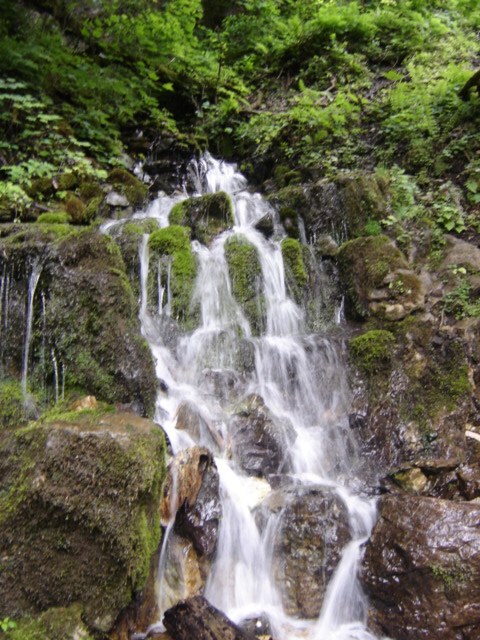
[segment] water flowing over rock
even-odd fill
[[[362,571],[362,580],[371,599],[370,622],[377,630],[397,640],[425,638],[429,640],[464,640],[480,636],[480,506],[476,504],[400,495],[382,497],[379,520],[367,545]]]

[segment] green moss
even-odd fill
[[[192,230],[192,237],[197,240],[206,245],[210,243],[214,237],[234,225],[233,207],[230,197],[224,192],[220,191],[212,194],[208,194],[198,197],[189,198],[175,205],[172,209],[169,215],[169,221],[171,225],[191,226]]]
[[[93,638],[88,632],[81,618],[82,610],[80,605],[76,604],[67,608],[61,607],[51,608],[37,618],[33,619],[26,618],[17,623],[17,628],[5,634],[5,640],[93,640]]]
[[[296,240],[292,238],[288,238],[283,241],[281,246],[284,263],[286,280],[289,289],[298,303],[301,302],[308,279],[303,258],[301,244]]]
[[[93,182],[86,182],[81,185],[79,191],[79,195],[82,200],[87,203],[96,198],[102,199],[104,194],[103,189],[97,183]]]
[[[86,206],[77,196],[71,195],[66,201],[64,206],[67,214],[69,215],[73,224],[85,224],[85,217]]]
[[[126,234],[136,237],[142,237],[145,233],[150,234],[158,229],[158,224],[156,220],[152,219],[147,219],[139,221],[126,223],[121,230]]]
[[[78,179],[76,175],[70,172],[71,173],[65,173],[61,175],[56,178],[57,186],[58,190],[63,191],[68,191],[72,190],[76,188],[78,184]]]
[[[100,208],[100,206],[103,200],[103,196],[98,195],[94,197],[90,200],[86,206],[85,211],[84,209],[83,219],[85,223],[89,223],[96,218]]]
[[[166,228],[155,231],[149,236],[149,245],[151,269],[149,271],[149,300],[158,308],[158,299],[154,299],[158,294],[158,277],[166,285],[170,271],[170,288],[171,300],[165,299],[165,304],[169,303],[172,316],[186,328],[192,328],[198,323],[198,313],[191,304],[197,269],[197,265],[191,249],[189,229],[176,225],[172,225]]]
[[[71,216],[66,212],[61,211],[57,212],[49,212],[41,214],[38,218],[36,223],[55,224],[68,224],[71,220]]]
[[[26,415],[24,407],[24,400],[21,385],[17,380],[9,380],[0,382],[0,428],[17,427],[26,421]]]
[[[369,315],[368,298],[371,290],[380,287],[388,273],[397,269],[407,269],[408,265],[402,253],[391,242],[385,235],[358,238],[344,243],[340,248],[337,257],[341,279],[346,289],[347,297],[347,310],[354,318],[365,318]]]
[[[260,293],[261,268],[256,249],[244,236],[237,234],[228,239],[225,244],[225,256],[227,261],[232,288],[232,292],[237,301],[242,307],[250,323],[254,335],[258,335],[264,326],[265,304],[263,297]]]
[[[366,376],[371,377],[380,373],[386,373],[390,371],[392,365],[393,355],[393,351],[395,344],[395,337],[391,332],[384,330],[373,330],[350,340],[348,344],[350,353],[355,364]]]
[[[131,204],[135,206],[140,206],[146,199],[148,192],[148,187],[142,182],[123,168],[117,167],[110,172],[107,179],[110,184],[114,185],[115,188],[126,197]]]
[[[40,178],[32,180],[30,186],[26,190],[27,194],[32,198],[37,198],[37,200],[39,196],[50,196],[53,192],[53,186],[51,178]]]
[[[378,221],[387,216],[388,202],[388,183],[383,177],[362,172],[358,172],[336,179],[336,183],[340,189],[344,206],[347,226],[349,237],[354,237],[361,234],[368,235],[378,235],[382,232]],[[376,229],[378,232],[365,231],[367,224],[370,230]]]

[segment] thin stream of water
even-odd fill
[[[180,339],[176,351],[169,350],[162,341],[158,315],[165,312],[160,303],[157,314],[149,311],[147,284],[149,265],[148,236],[144,237],[140,251],[141,275],[141,325],[156,361],[156,375],[169,390],[158,394],[156,419],[165,429],[175,452],[194,443],[188,434],[175,428],[175,415],[182,400],[192,402],[210,423],[219,425],[228,442],[229,411],[219,399],[203,392],[201,383],[206,364],[218,371],[233,370],[240,337],[251,345],[254,353],[254,369],[244,385],[244,394],[257,393],[279,424],[285,425],[285,441],[293,430],[296,440],[285,454],[290,462],[291,478],[305,486],[331,487],[344,503],[349,514],[352,540],[342,551],[342,557],[328,587],[321,614],[317,620],[298,620],[285,614],[272,566],[273,541],[282,517],[281,513],[272,514],[262,532],[258,529],[252,510],[251,487],[255,480],[246,476],[223,451],[216,458],[223,499],[223,514],[214,562],[205,588],[205,597],[235,621],[261,614],[268,615],[275,640],[302,638],[310,640],[373,640],[374,636],[366,628],[366,604],[356,576],[361,544],[367,539],[375,520],[375,502],[355,495],[350,488],[355,446],[347,420],[350,397],[344,369],[336,346],[326,338],[306,334],[303,312],[287,294],[281,248],[278,241],[266,239],[253,225],[268,213],[274,214],[269,204],[258,194],[248,193],[246,180],[232,165],[215,160],[207,154],[189,166],[189,178],[198,195],[223,190],[231,196],[234,207],[235,227],[219,236],[207,247],[195,241],[193,247],[199,266],[194,299],[200,306],[200,327]],[[244,313],[233,297],[224,247],[226,239],[240,233],[255,247],[260,260],[266,311],[266,331],[255,339]],[[161,197],[144,212],[136,216],[156,218],[160,227],[167,226],[169,212],[174,203],[184,198],[185,194],[174,197]],[[168,545],[165,541],[160,570],[162,575]],[[341,309],[336,320],[341,323]]]

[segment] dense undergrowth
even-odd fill
[[[278,187],[290,181],[364,168],[385,174],[392,185],[392,215],[381,223],[401,238],[418,218],[439,230],[459,233],[477,229],[480,198],[479,85],[461,91],[478,66],[480,17],[476,0],[377,0],[373,1],[287,0],[237,0],[231,3],[194,0],[24,0],[16,3],[0,0],[0,174],[0,201],[3,207],[14,207],[19,218],[32,199],[32,180],[72,172],[80,177],[104,180],[106,168],[125,162],[125,152],[140,158],[148,154],[150,141],[204,148],[242,160],[247,171],[261,163],[264,177],[276,176]],[[57,190],[57,200],[65,196],[65,190]]]

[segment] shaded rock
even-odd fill
[[[279,491],[267,498],[269,509],[277,510],[285,505],[274,541],[273,563],[276,581],[279,588],[284,608],[288,614],[308,618],[316,618],[320,612],[327,585],[340,559],[343,548],[350,540],[347,508],[334,492],[327,489],[312,488],[301,490],[300,494],[296,491],[283,493]]]
[[[274,218],[272,212],[269,212],[259,219],[254,226],[256,230],[263,234],[265,238],[269,239],[273,236],[275,228],[274,227]]]
[[[380,517],[368,542],[362,568],[362,580],[370,598],[369,620],[373,629],[399,640],[426,638],[430,640],[454,640],[480,637],[480,505],[461,503],[421,497],[386,496],[380,502]]]
[[[346,289],[346,311],[352,318],[363,319],[371,315],[397,321],[424,307],[425,292],[421,279],[409,269],[406,260],[403,255],[385,235],[358,238],[345,243],[341,246],[337,257],[341,276]]]
[[[295,432],[290,424],[279,424],[273,420],[262,399],[256,395],[251,395],[236,410],[229,427],[232,456],[242,469],[251,475],[264,477],[289,469],[289,449],[295,438]]]
[[[233,227],[234,222],[232,202],[229,196],[223,190],[218,192],[196,197],[189,198],[175,205],[169,215],[169,224],[190,227],[192,230],[192,238],[197,240],[206,245],[210,244],[213,238],[222,232]]]
[[[243,630],[232,622],[220,611],[214,607],[202,596],[197,596],[178,604],[165,612],[163,622],[168,632],[177,640],[191,640],[195,638],[206,640],[255,640],[255,636]]]
[[[187,431],[197,443],[199,442],[210,448],[219,449],[223,449],[224,445],[222,437],[208,418],[203,416],[200,410],[192,402],[184,401],[180,405],[177,411],[176,429]]]
[[[133,594],[143,588],[147,579],[151,558],[161,540],[158,509],[165,470],[165,445],[163,434],[153,423],[137,418],[136,426],[125,427],[122,416],[117,424],[117,414],[107,414],[96,419],[92,425],[92,419],[25,428],[11,433],[3,431],[0,446],[0,480],[2,487],[0,529],[2,568],[0,575],[0,615],[34,615],[52,607],[65,607],[76,601],[81,607],[82,617],[91,629],[104,633],[111,628],[120,611],[131,601]]]
[[[162,609],[167,609],[175,605],[180,601],[200,594],[205,586],[206,574],[201,568],[201,561],[195,550],[192,542],[173,533],[169,536],[165,556],[165,570],[162,579],[161,591]]]

